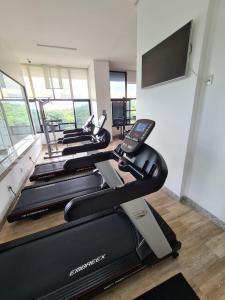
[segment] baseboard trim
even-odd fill
[[[182,196],[180,199],[180,202],[189,206],[193,208],[198,212],[199,212],[203,215],[207,217],[214,223],[220,227],[225,230],[225,222],[222,221],[215,216],[211,213],[199,205],[191,199],[190,198],[186,196]]]
[[[182,196],[180,197],[169,189],[167,187],[163,187],[163,190],[170,196],[175,200],[184,204],[195,209],[196,211],[209,218],[213,223],[217,225],[224,230],[225,230],[225,222],[224,222],[205,209],[199,205],[194,201],[188,197],[186,196]]]
[[[180,197],[176,194],[166,187],[164,185],[163,189],[165,192],[175,200],[179,202],[180,201]]]

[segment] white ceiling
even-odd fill
[[[3,38],[11,44],[17,56],[21,62],[27,62],[28,58],[34,63],[87,67],[92,59],[102,59],[109,60],[111,69],[118,70],[136,70],[136,11],[135,0],[0,0],[0,38]],[[48,48],[41,48],[36,46],[37,43],[61,46],[74,47],[79,50],[73,51]]]

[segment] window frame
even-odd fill
[[[127,103],[129,103],[129,107],[130,109],[130,104],[131,102],[129,101],[134,100],[136,100],[136,98],[124,98],[120,99],[116,98],[112,98],[111,101],[111,103],[117,101],[124,101],[125,103],[125,108],[126,120],[124,125],[122,126],[131,126],[135,123],[131,123],[130,121],[128,123],[128,119],[129,120],[131,120],[130,113],[133,111],[137,111],[135,110],[127,109]],[[129,112],[129,118],[127,118],[127,112]],[[114,126],[111,127],[118,127],[114,125]]]
[[[116,101],[125,101],[126,103],[126,110],[125,108],[126,120],[124,126],[130,126],[134,124],[130,122],[131,118],[131,112],[133,111],[137,111],[135,110],[131,110],[130,107],[131,100],[136,100],[136,98],[127,98],[127,87],[128,83],[127,76],[127,72],[125,71],[111,71],[110,69],[110,73],[121,73],[125,74],[124,79],[125,77],[125,97],[121,98],[111,98],[111,102]],[[129,121],[128,123],[127,112],[129,112]],[[127,109],[127,101],[129,104],[129,109]],[[111,96],[111,91],[110,93],[110,98]],[[115,127],[114,125],[113,127]]]

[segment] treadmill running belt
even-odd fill
[[[29,207],[33,207],[39,204],[44,206],[46,202],[51,203],[57,202],[58,199],[65,198],[70,199],[73,197],[84,195],[94,191],[98,191],[101,188],[102,178],[100,174],[92,174],[88,175],[58,182],[32,188],[26,189],[22,191],[21,196],[14,210],[14,211],[22,209],[28,209]]]
[[[39,165],[35,166],[35,170],[33,174],[34,175],[41,173],[52,172],[60,170],[58,169],[63,169],[64,163],[65,165],[66,160],[63,161],[53,162]]]

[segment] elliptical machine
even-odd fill
[[[77,159],[77,166],[87,164],[91,161],[97,164],[99,163],[105,179],[110,188],[74,199],[67,206],[65,210],[65,218],[69,223],[4,244],[0,246],[0,271],[1,295],[3,299],[46,299],[72,299],[85,298],[109,287],[137,271],[154,264],[169,256],[177,257],[181,244],[172,230],[156,211],[144,200],[143,196],[158,191],[163,185],[167,176],[167,167],[161,155],[155,150],[144,143],[149,134],[154,126],[154,122],[149,120],[138,120],[124,140],[114,151],[94,154],[88,157]],[[120,170],[131,173],[136,180],[125,184],[113,169],[109,172],[111,159],[117,160]]]

